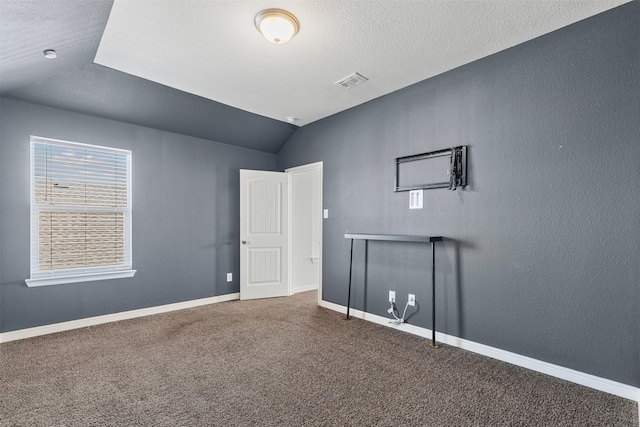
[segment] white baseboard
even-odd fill
[[[2,333],[0,333],[0,343],[23,339],[90,326],[151,315],[163,313],[205,305],[239,299],[239,293],[233,293],[224,295],[199,299],[140,309],[75,320]]]
[[[638,402],[639,408],[639,426],[640,424],[640,389],[632,386],[599,377],[518,354],[442,333],[436,331],[436,341],[440,343],[463,349],[555,377]],[[391,319],[358,310],[350,309],[350,316],[430,339],[432,335],[432,330],[405,323],[397,325],[389,323]],[[320,306],[342,313],[346,315],[346,307],[322,300]]]
[[[294,288],[293,291],[294,294],[314,290],[320,289],[319,288],[318,284],[311,284],[313,285],[309,285],[297,287]]]

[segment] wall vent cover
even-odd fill
[[[362,83],[366,82],[368,79],[358,73],[354,73],[334,83],[335,84],[339,85],[345,89],[349,89],[353,87]]]

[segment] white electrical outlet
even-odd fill
[[[410,193],[410,204],[409,208],[412,209],[423,209],[423,190],[421,189],[419,190],[411,190]]]
[[[413,294],[409,294],[408,297],[408,305],[413,306],[415,306],[415,295]]]
[[[391,303],[395,303],[395,291],[389,291],[389,302]]]
[[[227,273],[227,282],[231,282],[233,280],[232,277],[232,273]]]

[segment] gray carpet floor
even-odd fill
[[[428,349],[428,340],[360,320],[345,320],[343,315],[316,306],[316,292],[307,292],[287,298],[222,303],[0,344],[0,426],[625,426],[638,426],[637,403],[455,348]]]

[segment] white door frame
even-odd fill
[[[292,174],[316,170],[319,171],[319,180],[320,184],[319,201],[320,212],[319,237],[320,242],[319,253],[319,262],[318,305],[322,300],[322,291],[323,253],[323,197],[323,161],[313,163],[291,168],[285,170],[285,173]],[[289,191],[289,248],[292,248],[292,214],[292,200],[291,200],[293,191]],[[289,295],[293,295],[292,271],[293,265],[292,260],[291,249],[289,252]]]

